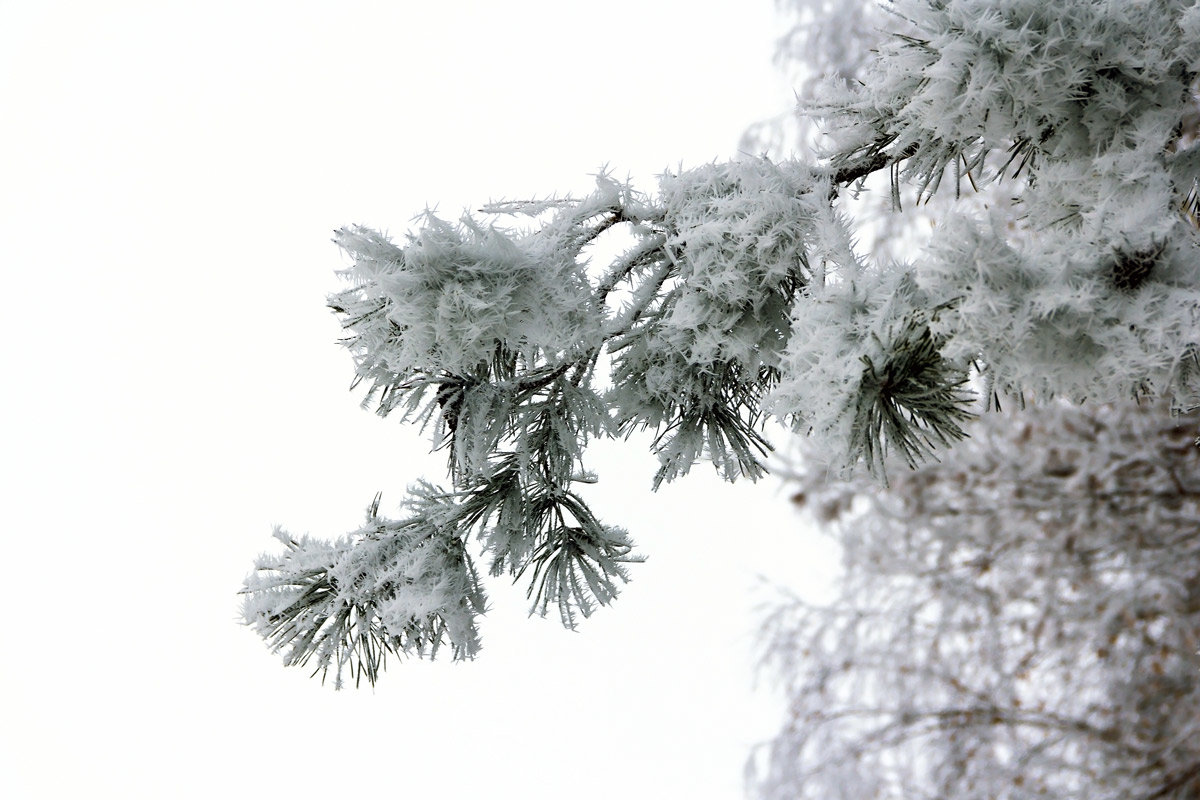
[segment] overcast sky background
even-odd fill
[[[276,549],[271,527],[332,538],[356,528],[376,490],[392,514],[411,481],[444,477],[444,459],[421,433],[361,409],[336,320],[323,304],[345,262],[330,240],[332,228],[357,222],[401,234],[428,203],[449,216],[489,200],[585,191],[603,164],[650,190],[659,171],[731,157],[747,124],[785,109],[791,93],[771,67],[772,44],[781,31],[771,0],[713,3],[609,0],[605,2],[0,2],[0,143],[0,250],[8,285],[2,328],[4,594],[8,601],[0,678],[0,795],[7,797],[240,798],[263,794],[558,798],[668,797],[726,800],[741,797],[741,769],[750,744],[769,736],[779,712],[771,695],[750,692],[756,576],[811,586],[827,569],[777,481],[729,487],[706,466],[654,496],[648,491],[656,463],[641,440],[596,447],[595,507],[604,520],[627,527],[649,559],[616,603],[568,634],[555,620],[527,619],[523,589],[492,580],[482,657],[471,664],[393,662],[378,688],[336,693],[301,669],[286,669],[237,618],[237,590],[258,552]]]

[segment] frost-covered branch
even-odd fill
[[[412,516],[400,523],[378,517],[378,496],[369,508],[366,525],[350,537],[333,544],[292,537],[277,528],[276,536],[287,546],[282,556],[261,556],[245,587],[244,617],[278,651],[283,651],[286,664],[304,666],[315,657],[317,671],[325,674],[333,667],[339,688],[345,671],[358,682],[364,677],[373,685],[391,652],[433,656],[446,641],[457,658],[472,657],[480,647],[474,618],[484,611],[485,600],[473,563],[456,532],[456,510],[431,487],[418,487],[408,504]]]
[[[763,428],[772,417],[811,437],[822,457],[842,475],[863,467],[879,476],[914,467],[964,436],[964,424],[978,411],[1020,399],[1108,402],[1137,397],[1169,400],[1177,411],[1200,406],[1200,252],[1195,195],[1200,166],[1194,134],[1200,53],[1200,9],[1182,0],[1115,3],[1104,0],[894,0],[896,32],[882,38],[875,55],[823,85],[810,109],[826,126],[823,161],[747,159],[663,175],[652,195],[602,174],[586,197],[492,204],[453,223],[428,214],[400,244],[362,226],[339,230],[335,241],[351,257],[348,288],[330,298],[356,362],[356,378],[379,413],[433,426],[437,443],[448,449],[452,487],[437,495],[463,548],[481,535],[497,571],[531,578],[536,612],[556,605],[567,624],[613,597],[632,557],[626,535],[597,521],[578,485],[589,440],[647,430],[660,463],[655,486],[708,459],[725,479],[758,478],[771,447]],[[875,172],[919,198],[949,197],[926,244],[903,261],[870,258],[843,206]],[[607,264],[591,264],[608,233],[620,228],[632,245]],[[989,209],[955,201],[966,187],[985,191]],[[269,632],[278,647],[292,633],[313,650],[302,629]],[[459,518],[472,503],[489,513]],[[513,216],[528,227],[502,227]]]

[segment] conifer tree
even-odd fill
[[[588,197],[494,204],[452,223],[430,215],[399,244],[360,226],[341,229],[335,240],[350,257],[349,288],[331,297],[361,382],[378,412],[437,427],[449,457],[450,487],[421,484],[412,491],[402,521],[381,518],[373,502],[364,527],[334,545],[279,534],[286,550],[260,559],[245,587],[245,617],[289,661],[375,680],[387,653],[475,655],[484,596],[473,554],[479,540],[488,573],[527,579],[535,612],[556,608],[567,625],[613,599],[635,556],[627,531],[600,522],[578,487],[593,480],[582,459],[589,439],[651,429],[660,466],[654,484],[677,478],[703,458],[730,480],[764,474],[766,420],[780,419],[808,437],[844,475],[862,468],[880,478],[919,465],[965,435],[964,423],[1007,397],[1102,402],[1134,397],[1167,398],[1178,411],[1200,404],[1200,266],[1197,230],[1200,151],[1190,136],[1200,67],[1200,3],[1179,1],[898,0],[890,5],[904,32],[885,38],[855,83],[828,81],[810,108],[825,128],[820,159],[747,158],[664,175],[651,195],[602,174]],[[843,205],[866,178],[888,175],[896,198],[965,194],[989,184],[1018,214],[947,207],[927,245],[909,261],[874,259],[860,249]],[[614,227],[624,229],[635,243],[601,270],[588,268],[590,245]]]

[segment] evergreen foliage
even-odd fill
[[[534,611],[556,607],[567,625],[614,598],[634,556],[627,533],[598,521],[577,488],[593,479],[582,458],[590,439],[649,429],[660,465],[654,485],[686,474],[697,460],[710,460],[725,479],[760,477],[769,446],[762,427],[772,415],[808,436],[841,474],[913,467],[964,435],[964,422],[1005,397],[1104,402],[1134,397],[1169,398],[1178,410],[1200,405],[1200,255],[1195,196],[1200,160],[1192,134],[1200,57],[1200,4],[1177,1],[898,0],[890,5],[902,31],[884,40],[856,83],[831,77],[810,109],[826,126],[824,160],[748,158],[664,175],[652,196],[602,174],[587,197],[494,204],[452,223],[429,214],[401,245],[361,226],[339,230],[335,241],[350,256],[349,287],[329,300],[345,327],[358,378],[379,413],[434,426],[449,453],[451,488],[417,487],[404,523],[379,519],[335,546],[288,538],[284,557],[264,557],[246,586],[245,618],[294,664],[316,657],[318,669],[347,666],[374,681],[379,652],[433,653],[445,639],[459,658],[478,649],[471,618],[486,605],[467,552],[472,535],[481,540],[491,575],[529,576]],[[986,188],[1008,208],[946,207],[927,247],[908,262],[872,259],[858,248],[845,202],[875,173],[890,176],[897,202],[905,190],[924,202],[948,186]],[[588,263],[598,237],[618,226],[632,237],[633,245],[600,270]],[[379,573],[378,581],[349,576],[363,563]],[[431,592],[430,605],[410,604],[418,591]],[[973,377],[984,385],[982,404],[970,388]]]

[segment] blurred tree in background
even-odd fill
[[[1061,405],[982,417],[968,438],[933,463],[894,476],[887,489],[870,480],[831,481],[819,470],[800,470],[795,498],[841,545],[844,561],[836,598],[825,605],[787,599],[771,614],[763,635],[767,662],[789,698],[786,725],[753,763],[755,791],[761,798],[1147,798],[1194,798],[1200,795],[1200,484],[1200,416],[1171,416],[1162,404]]]

